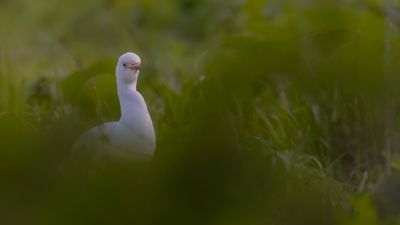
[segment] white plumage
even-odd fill
[[[140,69],[141,60],[139,56],[134,53],[129,52],[120,56],[116,69],[117,87],[121,110],[121,116],[119,121],[106,123],[91,129],[82,135],[74,145],[74,149],[78,151],[89,151],[97,156],[102,156],[120,159],[150,159],[153,155],[155,147],[155,134],[151,118],[149,114],[145,101],[141,94],[136,89],[137,81]]]

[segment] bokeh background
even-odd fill
[[[283,224],[340,224],[347,225],[400,224],[400,138],[399,134],[400,4],[395,0],[167,0],[110,0],[62,1],[0,0],[0,224],[8,225],[117,224]],[[157,149],[153,161],[123,163],[103,162],[95,168],[89,168],[87,158],[74,159],[71,147],[78,136],[92,126],[119,118],[119,105],[117,97],[114,70],[118,56],[127,51],[137,52],[142,58],[142,68],[138,88],[146,100],[157,132]]]

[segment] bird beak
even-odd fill
[[[130,64],[128,64],[127,67],[128,68],[132,70],[140,70],[141,67],[140,64],[134,63]]]

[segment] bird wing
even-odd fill
[[[81,136],[73,147],[75,154],[88,154],[101,155],[108,158],[135,159],[142,159],[151,158],[153,154],[153,149],[145,140],[128,129],[115,122],[111,122],[91,129]]]

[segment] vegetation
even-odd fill
[[[69,1],[64,3],[52,1],[2,0],[0,4],[0,112],[0,172],[1,176],[0,199],[1,224],[272,224],[400,224],[399,140],[399,68],[400,45],[396,1],[386,1],[256,0],[239,1],[229,0],[169,0],[161,3],[152,0],[120,1]],[[149,163],[126,163],[104,162],[95,169],[89,168],[86,159],[75,161],[71,148],[74,140],[86,129],[100,123],[118,119],[119,111],[114,72],[117,57],[127,51],[133,51],[141,55],[143,67],[138,87],[147,102],[157,132],[157,148],[155,158]]]

